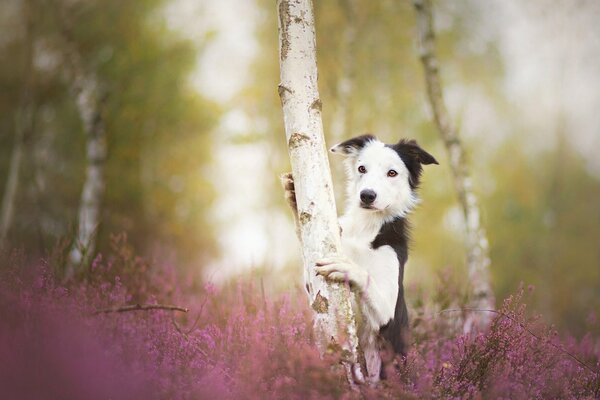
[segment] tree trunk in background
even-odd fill
[[[326,282],[322,277],[315,275],[314,268],[316,260],[329,254],[341,252],[341,245],[329,164],[325,147],[321,114],[321,105],[317,84],[316,41],[312,0],[278,0],[279,32],[279,48],[281,75],[279,93],[282,103],[286,136],[294,180],[304,265],[305,281],[314,313],[314,330],[321,353],[329,350],[340,351],[351,383],[353,379],[352,373],[358,374],[361,370],[354,370],[358,365],[358,344],[355,319],[350,300],[352,295],[346,285]]]
[[[341,74],[337,82],[337,89],[336,98],[337,102],[331,127],[332,133],[331,137],[335,143],[341,142],[348,133],[350,112],[349,111],[351,94],[353,89],[354,70],[353,48],[357,38],[356,16],[357,12],[357,0],[341,0],[342,7],[346,16],[346,24],[344,28],[343,36],[342,51],[340,59],[341,69]]]
[[[15,202],[17,195],[24,140],[27,133],[31,132],[33,128],[34,101],[33,90],[34,85],[33,58],[33,20],[30,2],[23,2],[23,10],[25,25],[25,35],[24,42],[25,50],[23,74],[24,76],[24,83],[21,95],[20,103],[17,110],[14,123],[15,129],[15,136],[7,178],[3,194],[0,215],[0,249],[4,247],[10,227],[14,216]]]
[[[477,309],[494,309],[495,302],[490,283],[490,259],[488,253],[488,242],[486,233],[481,223],[480,209],[473,188],[472,180],[469,174],[465,153],[457,132],[451,122],[444,102],[442,88],[439,75],[439,66],[435,51],[432,8],[430,0],[414,0],[417,17],[420,56],[424,69],[428,96],[437,128],[444,141],[448,154],[456,192],[464,215],[466,231],[468,276],[472,287],[471,307]],[[465,317],[463,328],[466,333],[474,328],[485,328],[490,324],[492,314],[485,312],[468,312]]]
[[[7,235],[13,220],[15,200],[17,193],[25,132],[31,124],[32,116],[33,111],[29,94],[24,96],[27,98],[17,113],[15,124],[15,136],[9,169],[6,183],[2,200],[2,205],[0,217],[0,250],[6,243]]]
[[[97,229],[100,223],[101,203],[105,188],[105,178],[104,174],[107,151],[105,126],[102,114],[104,95],[95,74],[91,72],[86,71],[80,55],[72,44],[67,39],[66,48],[67,61],[70,67],[71,89],[87,140],[86,147],[86,174],[80,202],[78,217],[78,229],[69,256],[67,271],[67,276],[72,275],[77,268],[88,263],[95,250],[96,237]]]

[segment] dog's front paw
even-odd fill
[[[295,191],[294,181],[292,173],[289,172],[281,175],[281,182],[285,192],[285,198],[287,202],[294,212],[297,212],[297,207]]]
[[[329,280],[339,282],[348,282],[352,287],[362,291],[365,289],[368,281],[368,273],[362,269],[346,257],[337,255],[333,255],[319,260],[316,263],[315,270],[317,274],[322,276]]]

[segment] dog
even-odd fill
[[[317,261],[314,271],[329,280],[348,283],[354,292],[353,306],[357,314],[359,343],[364,355],[368,382],[375,383],[385,376],[385,370],[381,355],[392,352],[406,357],[408,336],[408,315],[404,296],[403,281],[404,269],[408,256],[409,232],[408,215],[418,203],[417,191],[424,165],[438,164],[435,158],[419,146],[416,141],[403,139],[395,144],[385,144],[372,135],[368,134],[347,140],[332,147],[329,151],[343,156],[347,175],[346,202],[345,212],[339,220],[343,254],[331,255]],[[284,177],[285,195],[297,218],[297,211],[292,175],[287,173]]]

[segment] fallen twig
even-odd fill
[[[93,315],[96,315],[104,313],[110,313],[115,312],[117,313],[131,311],[156,310],[177,311],[187,313],[189,310],[183,307],[173,305],[151,304],[134,304],[132,305],[125,305],[123,306],[99,309],[93,312]]]

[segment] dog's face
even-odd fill
[[[372,135],[362,135],[341,143],[332,147],[331,152],[346,156],[345,164],[348,177],[347,197],[350,203],[365,209],[392,215],[402,216],[409,212],[417,202],[416,191],[418,187],[423,165],[430,164],[438,164],[434,157],[421,148],[414,140],[401,140],[396,144],[388,145],[381,142]]]

